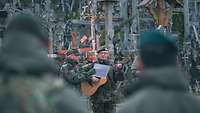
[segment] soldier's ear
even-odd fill
[[[144,63],[141,59],[141,58],[136,59],[139,61],[137,63],[139,64],[137,64],[139,71],[143,71],[145,67],[144,64]]]

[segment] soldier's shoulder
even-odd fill
[[[6,82],[1,79],[3,78],[0,78],[0,89],[1,87],[0,94],[0,100],[1,102],[5,102],[4,104],[0,104],[0,107],[4,109],[1,109],[1,111],[9,111],[10,113],[18,111],[18,112],[35,113],[41,112],[46,113],[51,113],[51,106],[50,108],[45,94],[43,88],[40,88],[44,86],[45,85],[42,85],[40,80],[35,80],[31,78],[29,79],[18,77],[13,77],[8,79],[10,80]],[[35,82],[36,81],[38,82]],[[37,84],[39,85],[36,85]]]
[[[20,92],[20,91],[24,92],[23,91],[29,90],[27,89],[31,90],[31,92],[39,91],[44,93],[49,91],[55,89],[63,88],[65,84],[64,83],[63,79],[52,76],[48,76],[36,77],[32,76],[34,77],[19,76],[15,76],[17,77],[13,77],[9,78],[7,85],[3,85],[5,86],[9,86],[13,90],[15,89]],[[0,80],[1,83],[0,84],[3,84],[3,81],[1,77]]]

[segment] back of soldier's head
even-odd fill
[[[18,15],[11,20],[8,25],[4,40],[3,39],[0,63],[0,71],[16,73],[23,73],[35,75],[42,75],[45,73],[52,73],[52,72],[56,73],[56,68],[53,62],[47,58],[47,50],[45,50],[47,46],[44,46],[44,44],[47,45],[48,41],[48,37],[46,36],[40,21],[36,18],[32,16],[28,15]]]
[[[29,34],[33,35],[37,38],[42,42],[45,44],[49,43],[48,42],[47,30],[44,29],[44,27],[42,27],[42,23],[40,19],[36,17],[34,17],[30,15],[18,15],[14,17],[13,17],[10,21],[7,27],[7,34],[15,32],[14,33],[20,32]]]
[[[167,66],[176,65],[176,61],[177,49],[175,42],[171,36],[167,34],[164,34],[160,32],[156,31],[149,31],[151,32],[147,32],[141,35],[140,44],[140,51],[141,59],[145,67],[160,67]]]

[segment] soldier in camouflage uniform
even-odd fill
[[[108,82],[100,87],[99,88],[95,94],[90,97],[91,106],[92,106],[93,113],[115,113],[116,111],[116,102],[117,96],[115,92],[116,88],[116,85],[117,81],[121,81],[124,80],[124,73],[122,70],[122,69],[111,68],[108,75]],[[83,81],[90,83],[92,82],[96,82],[100,79],[95,77],[94,77],[95,71],[93,67],[94,65],[92,64],[97,63],[98,63],[106,65],[111,65],[109,61],[109,54],[107,49],[105,48],[103,48],[98,51],[98,61],[96,62],[90,63],[78,68],[77,68],[71,71],[75,73],[69,78],[68,78],[70,83],[75,84],[79,84]],[[78,69],[78,71],[77,72],[74,70]]]
[[[81,71],[81,66],[84,65],[80,63],[80,59],[81,60],[79,51],[76,49],[71,49],[73,50],[69,50],[67,54],[67,56],[65,60],[65,65],[62,66],[62,73],[63,77],[67,83],[71,84],[73,86],[78,86],[76,87],[81,88],[79,87],[80,85],[80,81],[82,81],[86,79],[87,79],[85,74],[82,73],[84,73],[82,69]]]
[[[78,50],[72,49],[73,50],[69,50],[67,53],[67,55],[65,59],[64,58],[65,63],[62,67],[61,75],[62,75],[65,80],[66,81],[71,84],[72,83],[74,82],[72,81],[71,81],[73,77],[71,76],[75,73],[76,69],[77,64],[78,66],[79,59],[78,52],[79,54]]]
[[[106,84],[105,84],[100,87],[99,88],[94,95],[91,96],[90,99],[92,106],[93,113],[115,113],[116,111],[116,102],[117,96],[114,92],[116,89],[116,85],[117,81],[123,81],[124,79],[124,73],[121,69],[117,68],[111,68],[108,74],[108,80]],[[107,65],[111,65],[109,61],[109,53],[107,49],[106,48],[102,48],[97,52],[98,54],[98,62],[96,63]],[[94,81],[95,81],[94,78],[91,79]]]
[[[77,95],[72,91],[68,88],[64,87],[62,79],[58,79],[55,75],[57,71],[54,64],[51,60],[47,58],[47,54],[43,47],[47,47],[47,36],[44,35],[40,26],[41,25],[34,17],[30,16],[18,16],[13,19],[8,26],[7,32],[4,40],[3,47],[0,58],[0,102],[1,100],[0,109],[0,113],[65,113],[86,113],[85,109],[80,106],[84,106],[80,101]]]

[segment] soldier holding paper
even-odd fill
[[[90,100],[92,107],[93,113],[115,113],[116,111],[116,102],[117,94],[114,93],[114,92],[116,89],[116,85],[117,81],[121,81],[124,80],[124,74],[122,70],[111,67],[109,70],[107,77],[107,82],[98,88],[96,92],[92,95],[90,96]],[[98,51],[97,50],[98,55],[98,59],[97,63],[105,65],[111,65],[109,61],[109,53],[107,49],[105,48],[103,48]],[[98,82],[102,79],[94,76],[92,78],[93,83],[94,82]]]
[[[67,79],[74,78],[71,80],[66,80],[69,82],[71,81],[71,84],[77,85],[77,84],[81,85],[81,88],[83,92],[85,95],[90,97],[90,101],[92,106],[93,113],[115,113],[116,111],[116,101],[117,95],[114,91],[116,90],[117,82],[117,81],[121,81],[124,80],[124,73],[122,69],[116,68],[114,67],[116,66],[111,66],[111,64],[109,61],[109,54],[108,49],[104,48],[102,48],[96,53],[98,53],[97,58],[98,61],[82,66],[81,66],[75,70],[79,70],[79,72],[73,74],[77,74],[75,75],[66,75],[69,76],[74,76]],[[99,67],[105,70],[107,70],[107,71],[106,75],[100,75],[100,74],[102,70],[98,70]],[[106,68],[102,68],[103,67],[108,67]],[[80,76],[81,74],[81,78]]]

